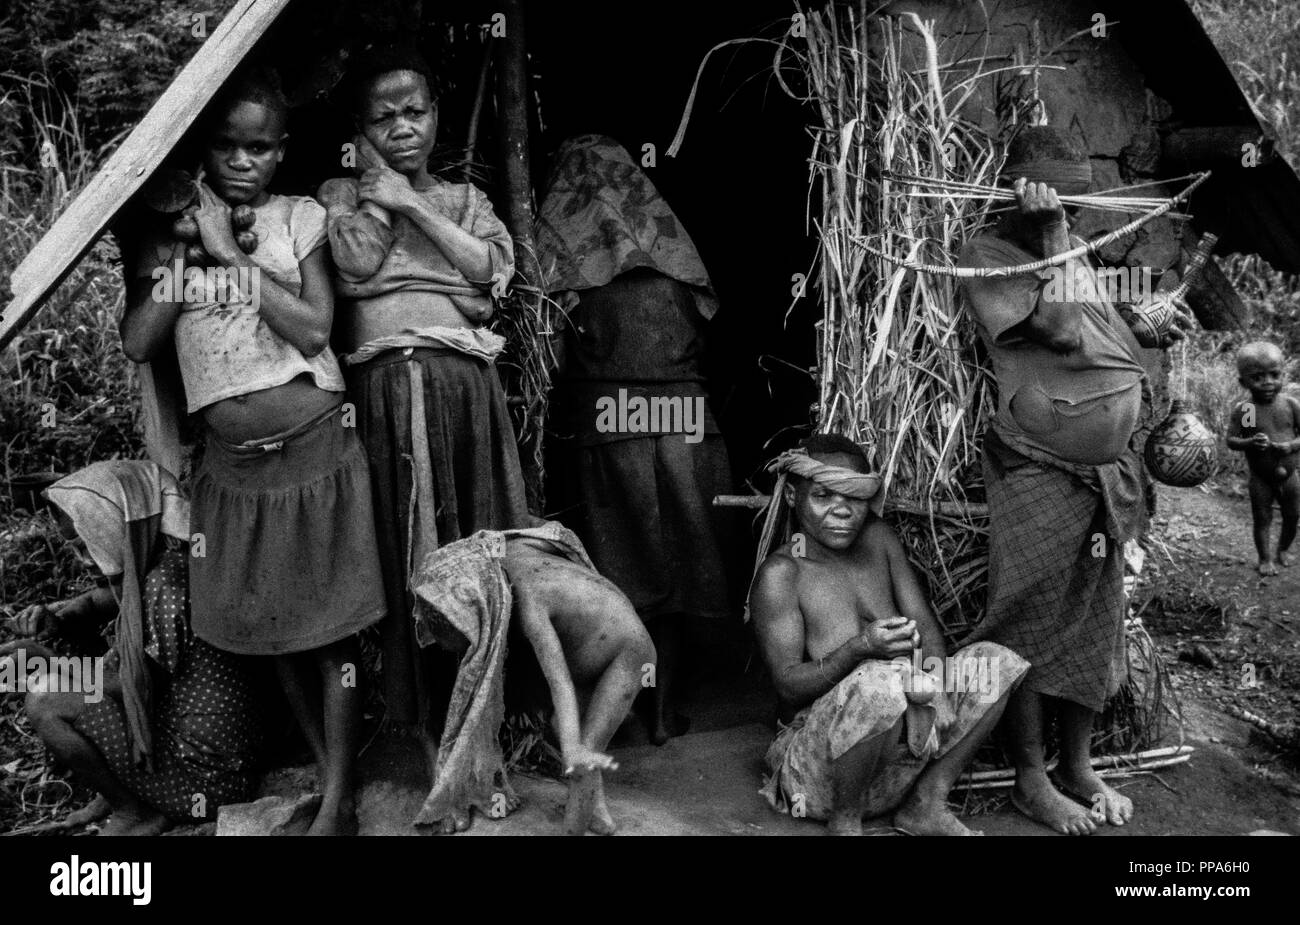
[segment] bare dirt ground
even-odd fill
[[[1212,490],[1163,489],[1137,605],[1169,670],[1184,713],[1183,736],[1197,750],[1190,763],[1117,782],[1139,808],[1133,823],[1121,829],[1102,828],[1102,836],[1181,834],[1230,835],[1266,830],[1300,834],[1300,754],[1229,712],[1236,707],[1266,719],[1286,734],[1300,717],[1300,564],[1267,579],[1255,573],[1248,503],[1240,486],[1228,481]],[[693,721],[691,732],[658,749],[647,744],[636,720],[625,725],[616,754],[623,767],[608,781],[612,809],[627,834],[821,834],[821,825],[774,814],[758,795],[764,750],[769,739],[770,692],[752,661],[749,669],[696,687],[685,706]],[[362,760],[361,818],[363,834],[419,834],[410,824],[427,786],[413,748],[380,739]],[[562,818],[564,789],[559,782],[521,775],[515,783],[525,801],[522,810],[500,821],[478,820],[471,832],[476,835],[555,834]],[[991,835],[1043,835],[1049,833],[1011,809],[1003,792],[953,793],[969,825]],[[29,740],[25,758],[5,767],[12,789],[26,793],[26,811],[14,829],[40,816],[41,794],[70,795],[59,774],[47,770]],[[303,767],[273,773],[263,793],[291,795],[312,789],[313,772]],[[209,835],[215,824],[176,829],[174,834]],[[60,816],[90,796],[80,792],[55,814]],[[888,820],[877,820],[875,832],[886,835]],[[1179,741],[1172,724],[1165,744]],[[12,730],[30,736],[20,719]]]
[[[1295,736],[1300,713],[1300,566],[1292,566],[1269,578],[1257,574],[1249,504],[1242,481],[1230,478],[1211,489],[1161,489],[1159,511],[1152,533],[1154,544],[1137,602],[1145,621],[1169,667],[1185,711],[1189,736],[1201,739],[1248,766],[1253,778],[1240,784],[1273,788],[1288,799],[1294,811],[1286,822],[1295,824],[1300,792],[1300,759]],[[1289,743],[1240,720],[1242,710],[1268,721]]]

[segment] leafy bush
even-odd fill
[[[51,300],[0,357],[0,475],[6,484],[14,475],[49,470],[68,473],[96,459],[135,454],[139,448],[131,367],[120,349],[115,320],[124,296],[113,243],[105,239],[80,263]],[[42,127],[35,139],[48,153],[43,166],[32,169],[10,164],[0,165],[0,278],[7,279],[24,255],[35,245],[70,198],[90,177],[97,159],[85,144],[80,126],[67,109],[60,123],[39,122]],[[48,98],[49,86],[31,86],[9,96],[31,107]],[[0,514],[10,509],[9,492],[0,490]]]
[[[1193,9],[1229,66],[1261,121],[1272,127],[1277,137],[1279,149],[1294,165],[1300,157],[1300,120],[1296,108],[1300,103],[1300,5],[1291,0],[1193,0]]]
[[[1295,113],[1300,101],[1300,5],[1291,0],[1193,0],[1192,6],[1233,73],[1260,121],[1273,131],[1279,152],[1294,165],[1300,162],[1300,120]],[[1267,340],[1279,344],[1287,354],[1289,378],[1294,383],[1300,374],[1300,278],[1276,271],[1255,255],[1234,255],[1218,261],[1249,309],[1251,318],[1247,330],[1233,333],[1202,332],[1191,339],[1186,352],[1187,395],[1206,424],[1219,435],[1226,433],[1228,408],[1247,394],[1237,381],[1234,353],[1241,344],[1251,340]],[[1220,440],[1220,473],[1239,477],[1245,474],[1244,455],[1227,450]]]
[[[85,121],[85,142],[94,150],[110,144],[140,119],[202,42],[191,30],[192,16],[204,14],[209,35],[232,4],[231,0],[9,0],[10,11],[0,22],[0,61],[5,62],[7,83],[35,78],[50,91],[48,99],[28,110],[0,107],[0,159],[32,165],[39,156],[39,147],[30,146],[42,119],[60,121],[67,113],[62,104],[70,103]],[[0,101],[10,93],[0,93]]]

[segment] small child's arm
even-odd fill
[[[1244,423],[1245,413],[1249,403],[1239,403],[1233,407],[1229,415],[1228,429],[1225,438],[1225,444],[1232,450],[1242,452],[1267,448],[1269,444],[1268,436],[1261,432],[1246,437]]]
[[[602,769],[614,770],[617,766],[610,757],[588,748],[581,742],[580,718],[575,687],[559,638],[545,609],[522,600],[517,608],[523,630],[535,653],[550,690],[555,711],[554,720],[560,742],[565,775],[593,770]]]
[[[1293,437],[1289,442],[1289,448],[1283,452],[1287,454],[1293,454],[1300,450],[1300,399],[1292,395],[1285,396],[1289,404],[1291,411],[1291,426]]]

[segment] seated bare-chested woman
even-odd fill
[[[947,795],[958,776],[999,720],[1009,695],[1029,665],[1005,647],[986,642],[968,646],[947,660],[942,633],[895,532],[878,517],[880,483],[861,448],[840,435],[818,435],[776,462],[787,481],[775,502],[789,505],[796,534],[762,563],[757,574],[750,602],[759,642],[779,695],[782,727],[766,758],[771,774],[762,792],[776,810],[827,821],[831,834],[861,834],[863,818],[893,813],[894,826],[914,834],[974,835],[947,807]],[[917,647],[926,672],[915,671]]]

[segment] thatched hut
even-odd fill
[[[949,286],[901,279],[890,294],[891,270],[854,246],[855,237],[902,248],[904,229],[890,222],[945,218],[875,196],[860,169],[879,161],[882,141],[911,145],[911,167],[929,176],[992,175],[1008,125],[1032,117],[1067,127],[1088,147],[1100,186],[1170,193],[1161,183],[1197,170],[1214,171],[1189,206],[1190,220],[1162,217],[1099,252],[1105,262],[1178,273],[1201,233],[1217,233],[1221,252],[1256,253],[1280,270],[1300,271],[1300,180],[1271,147],[1266,132],[1185,0],[1154,0],[1138,5],[1074,0],[839,2],[807,7],[780,0],[706,5],[677,0],[617,9],[589,0],[558,4],[415,0],[239,0],[200,50],[12,276],[12,299],[0,317],[0,349],[9,344],[98,238],[111,229],[129,262],[150,181],[184,153],[187,130],[239,64],[255,58],[278,67],[296,107],[289,129],[295,141],[277,182],[284,192],[308,192],[339,171],[338,155],[351,130],[331,95],[350,54],[375,37],[399,31],[418,39],[439,71],[447,169],[474,174],[524,245],[530,236],[533,193],[545,180],[548,153],[566,134],[594,130],[618,137],[642,162],[688,227],[712,273],[724,309],[714,324],[716,404],[739,476],[762,490],[761,463],[802,429],[834,422],[886,452],[897,515],[947,624],[955,634],[979,616],[982,549],[975,447],[987,409],[987,382]],[[546,356],[536,349],[552,318],[523,296],[512,333],[521,435],[535,452]],[[1189,300],[1206,328],[1239,325],[1245,308],[1213,264]],[[176,466],[175,411],[164,390],[144,415],[150,453]],[[912,89],[896,125],[871,120],[884,66]],[[968,203],[943,220],[925,255],[937,259],[981,220]],[[694,119],[676,157],[667,152],[692,86]],[[951,133],[922,137],[915,114],[947,120]],[[1099,233],[1123,218],[1097,212],[1084,233]],[[697,76],[698,64],[717,45],[725,46]],[[906,364],[925,369],[926,385],[907,373]],[[533,282],[525,261],[520,292]]]

